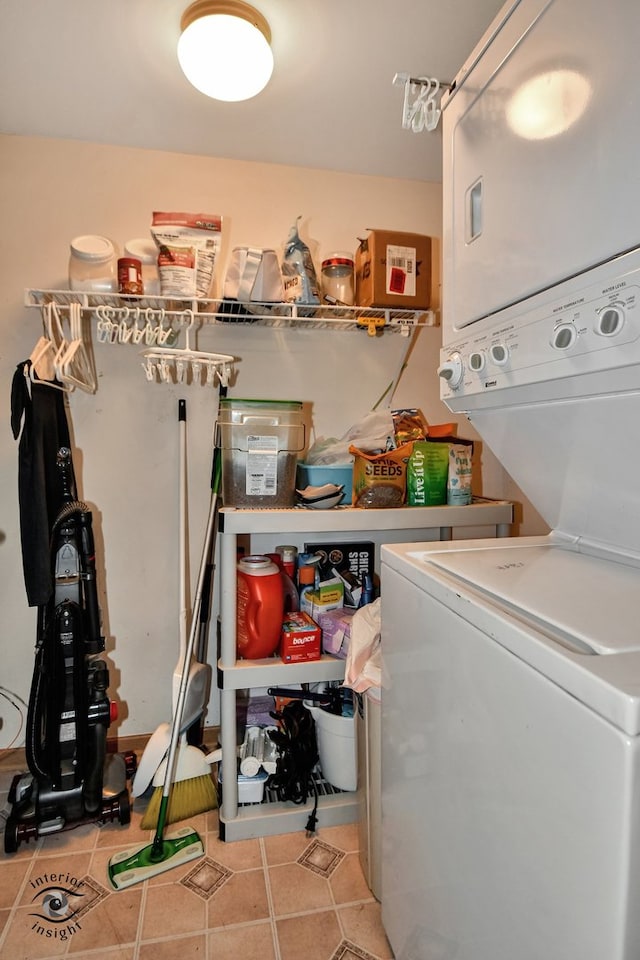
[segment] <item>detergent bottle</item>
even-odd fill
[[[278,649],[281,633],[284,606],[283,583],[279,567],[268,557],[263,555],[251,555],[241,559],[237,566],[237,614],[236,623],[238,656],[245,659],[257,659],[269,657]]]
[[[274,553],[266,554],[276,565],[280,571],[283,587],[283,613],[285,614],[299,610],[299,600],[298,591],[295,583],[287,569],[288,563],[285,567],[281,553],[276,552]]]

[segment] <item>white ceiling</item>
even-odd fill
[[[436,181],[441,179],[441,131],[415,134],[402,128],[403,89],[392,84],[395,72],[451,80],[502,5],[501,0],[253,0],[270,22],[276,69],[264,93],[245,103],[227,104],[211,100],[193,89],[182,75],[175,54],[180,17],[190,0],[0,0],[2,30],[0,42],[0,133],[66,138],[219,157],[279,163],[373,175]]]

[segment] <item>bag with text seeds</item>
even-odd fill
[[[402,506],[405,501],[406,487],[406,470],[412,447],[412,443],[406,443],[400,447],[377,454],[369,454],[351,445],[348,451],[354,455],[353,476],[353,503],[355,507],[374,508],[386,508]]]

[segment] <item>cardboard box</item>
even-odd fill
[[[349,647],[351,635],[351,620],[356,612],[355,608],[344,607],[320,615],[318,622],[322,632],[322,651],[341,659],[346,659]]]
[[[308,614],[316,623],[320,614],[330,610],[342,608],[344,604],[344,584],[338,577],[322,582],[313,590],[306,590],[301,593],[300,606],[301,612]]]
[[[283,621],[280,649],[281,658],[284,663],[291,663],[318,660],[321,656],[321,632],[320,628],[309,615],[303,612],[290,612]]]
[[[375,544],[371,541],[355,541],[342,543],[304,543],[305,552],[321,555],[320,571],[323,579],[331,578],[334,569],[340,572],[348,570],[362,583],[362,576],[367,573],[374,577],[375,551]]]
[[[356,305],[366,307],[387,307],[401,310],[428,309],[431,304],[431,237],[412,233],[372,229],[367,238],[361,241],[355,255],[356,291]]]

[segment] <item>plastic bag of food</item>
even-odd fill
[[[425,439],[428,433],[428,426],[422,412],[416,408],[402,408],[391,411],[393,422],[396,445],[399,446],[407,442]]]
[[[355,507],[372,508],[386,508],[402,506],[405,500],[406,488],[406,471],[413,444],[409,442],[401,447],[378,454],[369,454],[354,446],[350,446],[350,452],[354,455],[353,478],[353,503]]]
[[[309,248],[299,236],[298,223],[302,216],[298,216],[290,231],[285,247],[282,269],[285,302],[295,302],[305,304],[320,304],[319,285],[315,269]]]
[[[456,424],[452,422],[453,423],[435,424],[428,424],[427,439],[436,438],[443,438],[445,437],[450,438],[456,428]]]
[[[452,505],[465,505],[472,503],[472,463],[473,441],[459,441],[449,444],[448,459],[447,504]]]
[[[310,448],[305,459],[307,464],[318,465],[327,465],[351,463],[354,459],[349,447],[354,446],[367,453],[380,453],[395,447],[392,414],[387,410],[369,412],[359,421],[351,426],[341,438],[318,438]]]
[[[215,275],[215,269],[221,246],[222,220],[220,215],[193,214],[178,212],[153,212],[151,233],[158,248],[158,268],[162,295],[179,298],[209,298]]]
[[[445,505],[447,501],[447,490],[449,467],[449,453],[450,445],[445,442],[437,442],[419,441],[414,443],[408,462],[406,479],[407,491],[407,505],[412,506],[428,506]]]

